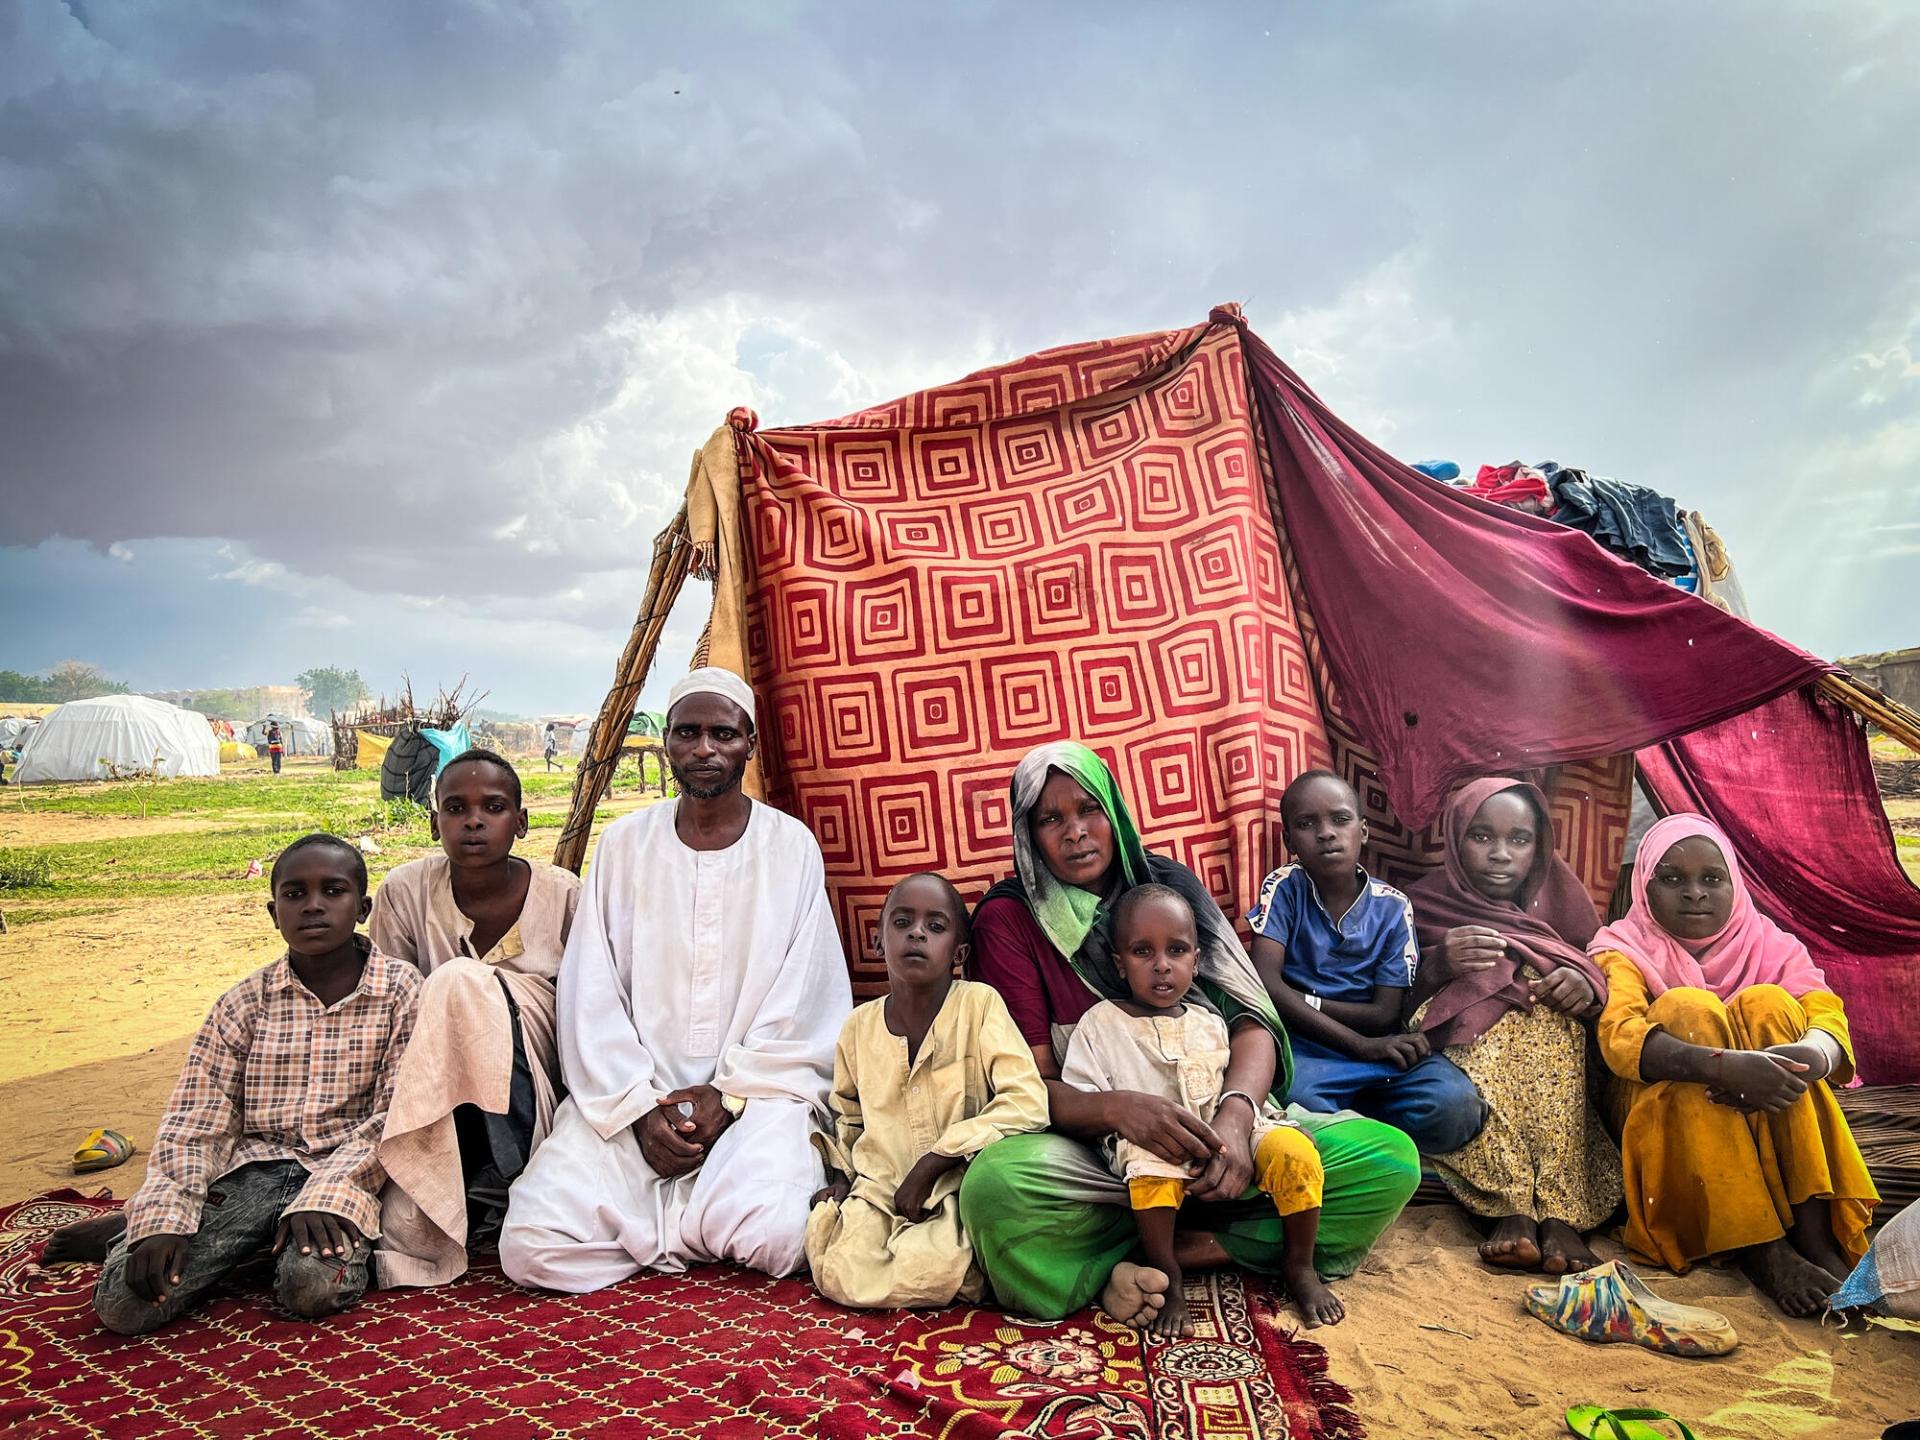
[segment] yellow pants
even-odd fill
[[[1644,1084],[1619,1080],[1617,1096],[1627,1111],[1621,1141],[1628,1219],[1623,1238],[1631,1251],[1680,1272],[1699,1259],[1780,1239],[1792,1223],[1792,1208],[1811,1199],[1830,1198],[1834,1238],[1850,1261],[1857,1262],[1867,1248],[1865,1233],[1878,1197],[1840,1107],[1825,1081],[1816,1083],[1780,1113],[1747,1115],[1707,1099],[1707,1086],[1675,1080]],[[1799,1042],[1809,1030],[1805,1007],[1779,986],[1759,985],[1739,992],[1729,1004],[1703,988],[1671,988],[1652,1002],[1646,1018],[1677,1039],[1714,1049],[1757,1049]]]
[[[1285,1216],[1321,1207],[1325,1172],[1317,1150],[1304,1131],[1289,1126],[1272,1128],[1258,1143],[1253,1158],[1255,1186],[1274,1201],[1278,1214]],[[1128,1180],[1131,1209],[1179,1208],[1184,1201],[1187,1181],[1176,1177],[1140,1176]]]

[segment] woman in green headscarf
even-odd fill
[[[975,1158],[963,1183],[959,1208],[999,1302],[1016,1312],[1057,1319],[1095,1300],[1117,1319],[1143,1325],[1164,1302],[1166,1275],[1128,1259],[1138,1240],[1125,1191],[1093,1146],[1114,1132],[1198,1173],[1186,1193],[1203,1208],[1183,1211],[1178,1254],[1184,1270],[1233,1264],[1273,1274],[1281,1266],[1282,1224],[1269,1201],[1251,1186],[1251,1107],[1228,1102],[1210,1125],[1160,1097],[1133,1092],[1085,1093],[1059,1081],[1060,1063],[1074,1024],[1094,1003],[1127,995],[1108,942],[1111,906],[1128,888],[1150,882],[1168,885],[1186,897],[1200,923],[1202,959],[1190,1002],[1214,1007],[1230,1024],[1231,1054],[1224,1089],[1285,1100],[1291,1063],[1285,1032],[1243,946],[1205,887],[1183,864],[1146,851],[1108,766],[1083,744],[1061,741],[1034,749],[1016,767],[1011,787],[1015,873],[989,890],[972,919],[972,974],[999,990],[1048,1083],[1053,1132],[1002,1139]],[[1315,1114],[1292,1107],[1288,1114],[1314,1138],[1326,1175],[1315,1267],[1326,1278],[1349,1275],[1410,1197],[1419,1177],[1418,1153],[1400,1130],[1356,1116]]]

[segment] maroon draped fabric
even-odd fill
[[[1582,532],[1482,501],[1418,474],[1345,425],[1255,336],[1244,336],[1278,493],[1306,596],[1340,685],[1344,711],[1379,760],[1379,775],[1400,821],[1415,828],[1434,821],[1451,786],[1466,779],[1637,750],[1748,711],[1834,667],[1608,554]]]
[[[1782,696],[1754,712],[1639,752],[1642,779],[1661,811],[1695,811],[1717,822],[1735,844],[1757,907],[1804,943],[1847,1006],[1861,1078],[1875,1084],[1920,1083],[1920,1048],[1914,1044],[1914,1018],[1920,1015],[1920,894],[1899,865],[1860,724],[1845,708],[1804,688]]]

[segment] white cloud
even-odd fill
[[[109,557],[120,563],[131,563],[135,557],[135,553],[132,548],[123,542],[115,542],[108,546],[107,553]]]
[[[353,623],[350,617],[342,612],[315,605],[308,605],[301,608],[292,619],[294,624],[310,628],[334,630],[346,629]]]
[[[275,585],[284,580],[288,574],[286,567],[275,561],[249,560],[217,575],[216,579],[235,582],[252,587]]]

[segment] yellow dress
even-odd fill
[[[824,1200],[811,1211],[805,1248],[815,1283],[825,1296],[845,1305],[867,1308],[934,1306],[982,1298],[985,1284],[959,1217],[958,1194],[964,1168],[952,1168],[933,1185],[922,1221],[911,1222],[894,1210],[893,1195],[914,1165],[928,1153],[970,1158],[998,1138],[1046,1129],[1050,1114],[1045,1083],[997,991],[982,983],[955,981],[911,1065],[905,1038],[887,1030],[883,998],[864,1003],[850,1014],[838,1039],[831,1104],[835,1132],[813,1136],[830,1170],[849,1178],[851,1189],[844,1202]]]
[[[1651,999],[1641,970],[1627,955],[1605,950],[1594,957],[1609,981],[1609,1000],[1597,1026],[1601,1053],[1615,1075],[1611,1106],[1620,1125],[1628,1220],[1623,1239],[1632,1252],[1681,1273],[1700,1259],[1780,1239],[1792,1222],[1792,1207],[1812,1199],[1830,1198],[1834,1237],[1851,1262],[1866,1252],[1865,1232],[1879,1198],[1829,1082],[1845,1085],[1854,1069],[1844,1004],[1834,994],[1816,990],[1796,999],[1776,985],[1751,986],[1724,1003],[1709,990],[1683,986]],[[1780,1113],[1747,1115],[1710,1101],[1704,1085],[1679,1081],[1641,1082],[1640,1058],[1648,1036],[1656,1028],[1690,1044],[1727,1049],[1755,1049],[1801,1041],[1811,1029],[1822,1029],[1839,1043],[1844,1058],[1834,1072]]]

